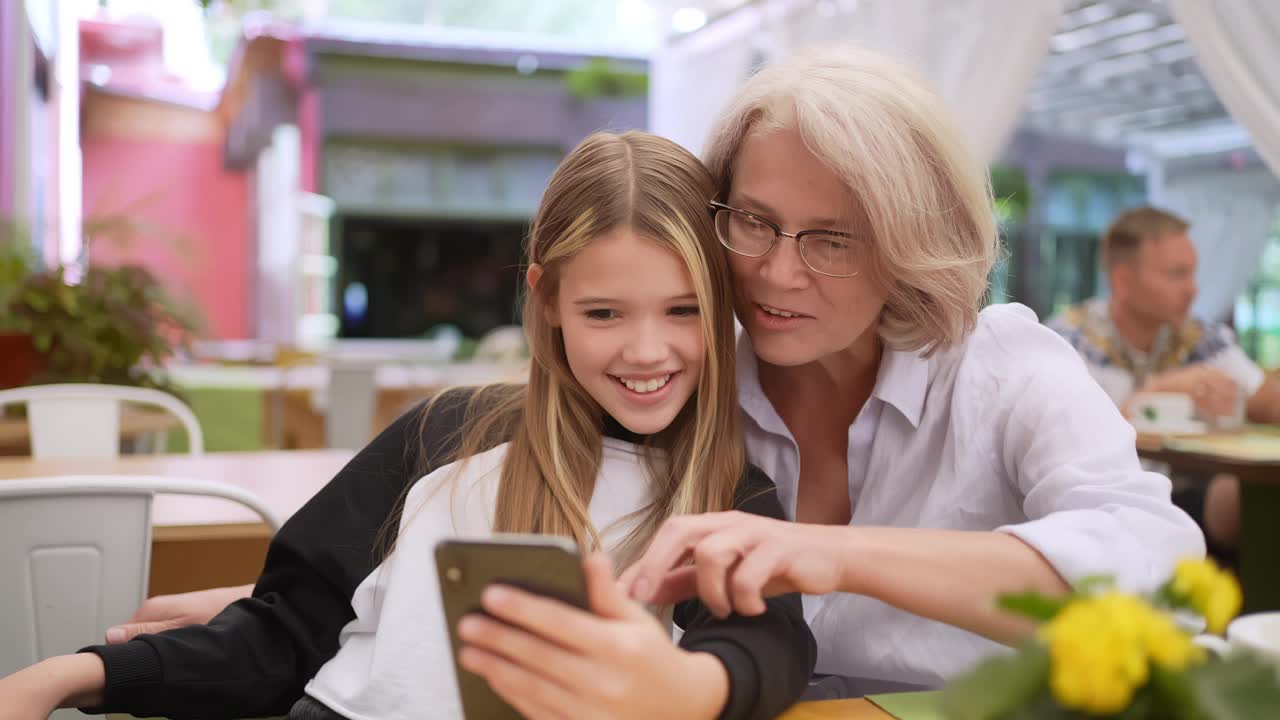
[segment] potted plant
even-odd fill
[[[17,300],[23,290],[23,283],[32,270],[27,255],[21,250],[23,246],[16,237],[11,239],[7,230],[0,239],[0,359],[0,388],[15,387],[25,384],[43,367],[42,359],[32,346],[29,320],[11,310],[16,308]]]
[[[151,272],[140,265],[88,266],[74,282],[72,269],[60,265],[39,271],[19,243],[0,243],[0,353],[4,358],[0,387],[36,383],[77,382],[134,385],[173,390],[159,369],[178,348],[187,347],[199,324],[196,312],[175,302]]]
[[[941,700],[943,716],[955,720],[994,720],[1111,718],[1117,720],[1229,720],[1271,717],[1280,707],[1280,686],[1275,669],[1250,655],[1213,656],[1194,640],[1191,627],[1220,634],[1241,607],[1241,591],[1235,579],[1207,559],[1180,562],[1172,578],[1152,595],[1119,592],[1108,577],[1083,580],[1067,597],[1057,598],[1031,593],[1003,596],[1000,607],[1039,622],[1038,633],[1014,653],[989,660],[945,687]]]

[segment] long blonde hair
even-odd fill
[[[747,138],[782,129],[797,131],[808,149],[843,181],[855,199],[856,207],[846,209],[850,218],[869,230],[873,240],[873,272],[890,289],[878,330],[887,347],[928,352],[960,343],[974,326],[987,289],[988,275],[1000,251],[987,170],[973,157],[949,109],[930,86],[909,69],[886,56],[850,45],[805,50],[767,67],[748,80],[714,126],[705,157],[722,196],[730,190],[737,155]]]
[[[714,193],[713,179],[698,159],[671,141],[643,132],[593,133],[565,157],[550,180],[533,223],[527,245],[527,261],[543,266],[543,275],[524,299],[523,322],[532,357],[526,386],[496,385],[477,390],[466,407],[455,460],[463,460],[506,441],[511,443],[504,456],[493,526],[495,531],[549,534],[573,538],[584,550],[601,548],[601,529],[594,527],[588,509],[602,460],[603,409],[576,380],[568,364],[561,331],[549,322],[543,308],[555,302],[561,269],[595,239],[623,226],[675,253],[685,264],[698,300],[706,355],[695,394],[667,429],[645,439],[643,455],[652,484],[652,502],[616,553],[625,560],[644,547],[662,522],[671,516],[730,509],[745,463],[737,409],[730,277],[726,260],[717,241],[707,203]]]

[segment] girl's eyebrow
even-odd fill
[[[573,304],[577,306],[615,304],[619,304],[623,301],[615,298],[593,296],[575,300]],[[697,300],[697,295],[693,292],[689,292],[681,295],[668,298],[667,302],[683,302]]]

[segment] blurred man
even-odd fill
[[[1116,219],[1102,237],[1102,265],[1109,281],[1110,297],[1090,299],[1065,311],[1047,323],[1077,348],[1096,380],[1125,413],[1136,394],[1146,392],[1173,392],[1191,396],[1199,415],[1212,421],[1242,415],[1253,422],[1280,423],[1280,385],[1268,381],[1264,372],[1237,346],[1233,332],[1225,325],[1193,318],[1189,313],[1196,294],[1197,252],[1187,233],[1189,222],[1157,208],[1145,207],[1127,211]],[[1206,487],[1201,483],[1175,485],[1175,501],[1194,516],[1205,530],[1211,545],[1220,550],[1234,548],[1239,536],[1239,488],[1237,479],[1219,475]]]

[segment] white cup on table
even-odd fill
[[[1205,424],[1195,419],[1195,409],[1193,400],[1189,395],[1169,392],[1145,392],[1135,395],[1129,406],[1130,421],[1139,432],[1155,434],[1186,432],[1202,432],[1205,428]]]
[[[1195,643],[1221,656],[1243,653],[1250,654],[1275,668],[1278,680],[1280,677],[1280,611],[1255,613],[1238,617],[1228,625],[1225,639],[1211,635],[1199,635],[1195,637]]]

